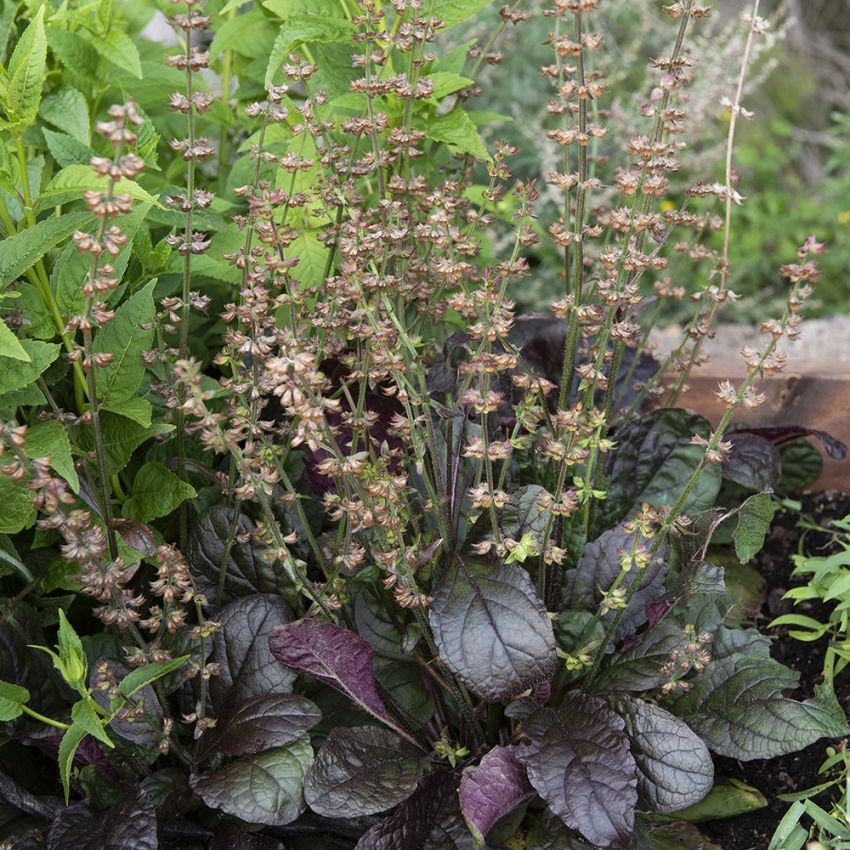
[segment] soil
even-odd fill
[[[817,772],[826,757],[826,747],[835,741],[822,740],[797,753],[768,760],[741,761],[717,757],[715,761],[717,775],[741,780],[761,791],[768,801],[768,806],[751,813],[700,825],[700,831],[724,850],[765,850],[789,803],[776,799],[776,794],[786,794],[807,789],[825,780]],[[755,618],[759,622],[760,630],[773,638],[772,656],[800,673],[800,690],[794,697],[809,698],[822,678],[822,667],[826,639],[817,643],[804,643],[788,636],[786,628],[767,629],[765,625],[778,615],[792,611],[791,602],[781,598],[789,588],[802,582],[790,577],[794,566],[791,555],[798,551],[801,536],[796,512],[781,512],[777,517],[764,549],[757,557],[754,566],[765,580],[766,588]],[[850,493],[826,492],[802,497],[802,512],[824,526],[832,519],[841,519],[850,514]],[[803,551],[807,554],[828,554],[838,547],[829,534],[810,532],[803,537]],[[850,717],[850,668],[836,678],[835,687],[838,698]],[[806,613],[816,618],[828,617],[828,607],[813,605]],[[828,804],[828,794],[825,799],[815,798],[820,805]]]

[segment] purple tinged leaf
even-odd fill
[[[225,607],[219,617],[222,626],[213,636],[214,660],[221,665],[221,674],[210,679],[210,692],[219,715],[228,714],[245,701],[260,696],[291,693],[295,676],[292,672],[281,666],[273,656],[269,647],[269,636],[273,628],[292,619],[291,611],[284,601],[277,596],[269,594],[256,594],[236,600]]]
[[[189,781],[194,791],[207,805],[248,822],[274,826],[286,825],[297,819],[304,809],[303,780],[313,760],[313,752],[309,736],[305,735],[285,747],[272,749],[232,762],[214,773],[192,776]]]
[[[348,696],[364,710],[386,723],[393,725],[378,693],[372,664],[373,650],[370,644],[354,632],[333,624],[311,619],[304,619],[274,628],[269,637],[269,646],[274,657],[282,664],[296,672],[308,674]]]
[[[406,799],[414,789],[426,765],[422,752],[406,742],[393,732],[377,726],[339,727],[333,730],[323,745],[305,779],[305,799],[310,808],[319,815],[332,818],[365,816],[388,810]]]
[[[107,812],[94,812],[87,802],[78,803],[63,809],[56,815],[49,829],[46,845],[47,850],[140,850],[157,850],[158,845],[156,812],[153,805],[143,792],[137,791],[134,795],[124,799]]]
[[[321,712],[315,704],[300,695],[272,695],[253,698],[237,707],[233,713],[218,721],[215,731],[204,737],[204,753],[219,752],[226,756],[237,756],[248,755],[288,744],[299,738],[321,720]]]
[[[569,827],[578,831],[593,844],[603,847],[627,847],[631,838],[637,801],[637,768],[624,732],[624,721],[598,698],[571,691],[557,709],[538,707],[531,713],[525,699],[508,707],[508,716],[522,716],[522,729],[530,742],[517,749],[517,756],[526,766],[531,784],[549,806]]]
[[[760,491],[775,488],[779,481],[781,472],[780,456],[778,448],[769,440],[756,434],[733,431],[728,434],[728,438],[732,445],[731,452],[721,467],[723,478],[733,482],[751,490]]]
[[[432,596],[429,617],[441,657],[448,667],[479,697],[489,702],[497,702],[520,693],[552,676],[556,666],[555,642],[552,625],[527,573],[517,566],[458,560],[443,577]]]
[[[525,766],[518,760],[514,747],[501,747],[497,746],[484,755],[479,765],[465,768],[462,774],[459,791],[460,806],[464,816],[484,838],[500,818],[532,799],[537,794],[529,781]]]
[[[778,446],[785,444],[801,437],[812,436],[821,441],[828,455],[835,460],[844,460],[847,455],[847,446],[841,441],[825,431],[799,426],[777,426],[775,427],[746,427],[736,429],[734,433],[746,433],[758,435]]]
[[[670,814],[700,802],[712,788],[714,776],[714,766],[708,749],[700,737],[683,721],[657,705],[633,697],[619,696],[608,700],[609,704],[625,722],[625,731],[631,743],[631,751],[638,768],[638,791],[641,803],[655,813]]]
[[[453,774],[437,771],[423,780],[412,795],[397,807],[394,813],[364,834],[354,850],[474,850],[474,842],[460,811],[457,781]]]

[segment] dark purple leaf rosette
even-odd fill
[[[516,757],[516,748],[496,746],[485,755],[478,765],[465,768],[461,777],[459,792],[461,810],[468,823],[483,839],[499,819],[534,798],[536,792],[529,781],[526,768]]]

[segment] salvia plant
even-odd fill
[[[0,415],[0,583],[0,695],[3,847],[256,848],[340,846],[360,849],[656,847],[713,786],[712,753],[744,760],[774,756],[850,731],[830,684],[792,700],[797,675],[770,657],[768,639],[726,616],[732,606],[709,543],[729,539],[742,562],[757,553],[774,512],[769,492],[806,464],[805,429],[730,430],[736,409],[760,405],[759,379],[784,367],[780,341],[795,339],[823,246],[812,236],[781,271],[788,287],[784,313],[763,319],[764,345],[743,350],[747,376],[717,388],[727,412],[716,426],[677,404],[719,311],[728,300],[733,210],[744,192],[736,187],[733,145],[749,59],[767,25],[754,1],[726,106],[730,117],[723,172],[683,180],[688,84],[700,68],[688,40],[711,10],[693,0],[656,4],[657,23],[669,36],[635,118],[643,128],[623,139],[607,135],[607,81],[597,68],[606,9],[603,0],[556,0],[542,11],[551,28],[545,137],[559,149],[558,166],[538,180],[562,198],[555,221],[537,218],[538,183],[512,179],[510,145],[485,146],[479,129],[492,120],[477,82],[483,67],[497,64],[529,14],[519,1],[495,11],[486,0],[138,1],[0,3],[0,228]],[[558,260],[563,291],[535,315],[516,315],[514,296],[531,282],[526,254],[542,242]],[[663,361],[652,356],[647,330],[668,307],[689,299],[694,310],[681,344]],[[489,35],[444,50],[444,35],[478,15]]]

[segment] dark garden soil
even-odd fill
[[[774,830],[790,804],[776,799],[776,795],[803,790],[824,781],[817,773],[826,756],[825,749],[831,742],[823,740],[797,753],[768,760],[741,762],[733,759],[715,758],[717,775],[741,780],[761,791],[768,801],[768,806],[751,813],[700,825],[701,832],[724,850],[766,850]],[[804,643],[788,636],[786,628],[767,629],[765,625],[778,615],[792,611],[791,603],[781,598],[788,588],[800,582],[790,576],[794,565],[791,556],[799,550],[798,514],[783,511],[777,517],[764,549],[753,564],[765,581],[764,594],[757,602],[758,610],[754,613],[762,631],[773,638],[772,655],[801,674],[799,698],[810,697],[821,678],[824,643]],[[802,511],[823,526],[833,519],[841,519],[850,514],[850,494],[831,491],[803,497]],[[829,535],[810,531],[804,538],[804,551],[808,554],[828,554],[836,548]],[[838,699],[850,716],[850,668],[837,678],[835,686]],[[804,612],[816,618],[828,616],[828,610],[814,605]]]

